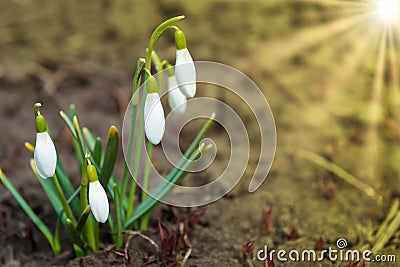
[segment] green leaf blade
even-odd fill
[[[119,135],[118,130],[115,126],[111,126],[109,130],[108,139],[102,167],[101,166],[100,176],[99,180],[103,187],[107,187],[113,171],[118,153],[119,143]]]

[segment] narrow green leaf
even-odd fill
[[[60,237],[60,231],[62,223],[62,216],[59,215],[57,219],[56,227],[54,235],[54,249],[58,252],[57,254],[55,253],[57,255],[61,252]]]
[[[48,228],[43,222],[34,212],[30,207],[23,197],[20,195],[18,191],[2,171],[0,168],[0,180],[5,187],[7,189],[27,215],[35,225],[42,233],[48,241],[50,245],[52,248],[54,254],[56,255],[60,252],[54,244],[54,237]]]
[[[61,117],[64,121],[67,127],[70,131],[73,136],[74,139],[78,138],[77,137],[74,127],[73,123],[69,117],[65,112],[61,111],[60,110],[60,115]]]
[[[116,238],[115,242],[118,250],[120,248],[123,246],[123,242],[122,229],[123,228],[122,223],[122,209],[119,192],[117,184],[113,184],[114,189],[115,201],[115,225],[114,229],[116,230]]]
[[[146,214],[160,202],[159,200],[163,197],[170,191],[174,184],[178,182],[184,176],[185,172],[184,170],[190,165],[191,161],[198,157],[202,153],[200,148],[193,152],[189,159],[184,161],[183,165],[179,166],[178,171],[173,175],[168,175],[156,188],[153,193],[156,197],[150,196],[140,203],[127,221],[125,222],[124,227],[125,229],[129,228],[131,224],[135,222],[137,219],[141,218]]]
[[[68,198],[69,197],[73,194],[74,190],[72,185],[68,177],[67,176],[60,159],[57,153],[56,175],[60,178],[59,179],[60,183],[66,194]],[[71,132],[73,136],[76,135],[74,129],[73,130],[73,125],[68,116],[62,111],[60,111],[60,114],[62,118]],[[80,213],[81,211],[79,204],[80,203],[75,200],[71,203],[73,207],[76,212]],[[48,133],[51,135],[50,129],[48,127]]]
[[[69,114],[71,119],[75,116],[77,116],[76,106],[73,104],[71,104],[69,108]]]
[[[83,138],[82,130],[80,124],[79,119],[77,115],[75,115],[72,120],[73,122],[74,127],[76,132],[76,136],[77,136],[76,140],[78,143],[80,147],[82,153],[81,155],[83,159],[85,156],[86,151],[86,147]]]
[[[81,173],[82,171],[82,167],[84,159],[82,155],[83,155],[83,153],[80,146],[78,141],[75,139],[73,139],[73,145],[75,153],[75,154],[78,164]]]
[[[215,119],[215,114],[213,113],[200,130],[195,138],[177,165],[167,176],[164,181],[157,186],[153,192],[156,197],[156,199],[152,197],[148,197],[142,202],[138,206],[131,215],[125,222],[124,227],[126,229],[130,227],[135,221],[154,207],[169,191],[176,182],[184,176],[185,172],[184,170],[189,166],[192,160],[198,156],[199,152],[198,148],[200,142],[208,131]]]
[[[83,210],[82,214],[81,214],[77,224],[76,230],[81,234],[84,228],[84,226],[87,220],[91,210],[89,205]]]
[[[82,129],[82,130],[86,140],[90,149],[94,149],[95,141],[95,139],[89,129],[85,128]],[[113,201],[114,201],[114,197],[113,184],[116,183],[118,184],[118,182],[115,176],[112,173],[110,181],[106,187],[105,188],[106,190],[110,195]],[[101,172],[100,165],[99,163],[94,160],[93,156],[91,156],[91,159],[93,164],[96,168],[99,173]],[[127,198],[122,201],[123,202],[123,206],[126,210],[126,208],[128,204]]]
[[[93,158],[93,160],[99,164],[100,166],[102,163],[102,143],[100,138],[98,137],[95,142],[94,147],[91,154]]]
[[[113,221],[112,216],[109,216],[107,221],[110,228],[111,233],[112,232],[115,232],[115,227],[114,229],[115,225],[114,220]],[[113,187],[112,183],[111,186]]]
[[[56,213],[57,214],[61,213],[63,209],[62,205],[56,193],[56,189],[54,184],[53,179],[45,179],[41,178],[37,172],[35,164],[33,159],[31,159],[30,162],[30,166],[33,172],[37,178],[43,189],[46,195],[54,209]]]
[[[147,197],[148,196],[146,192],[147,192],[148,188],[149,178],[151,161],[153,148],[153,144],[150,142],[148,142],[147,147],[147,151],[148,157],[146,160],[144,169],[142,191],[142,196],[141,201],[144,201]],[[139,227],[140,230],[147,230],[150,217],[150,212],[147,212],[141,216]]]
[[[87,127],[83,127],[82,130],[83,135],[90,150],[93,151],[94,149],[95,144],[96,140],[94,136],[91,132]]]
[[[108,184],[113,171],[118,153],[119,143],[119,135],[118,130],[115,126],[111,126],[109,130],[108,136],[108,140],[104,157],[104,162],[101,168],[100,174],[100,178],[99,179],[104,188],[108,185]]]
[[[81,249],[85,250],[85,244],[80,237],[80,234],[75,227],[71,220],[67,219],[65,224],[66,234],[67,236],[71,241],[73,243],[80,247]]]
[[[77,198],[76,198],[78,194],[80,191],[81,187],[80,186],[75,190],[74,191],[72,195],[71,193],[71,196],[67,199],[67,203],[69,204],[76,199],[77,201]]]

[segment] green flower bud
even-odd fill
[[[98,176],[97,171],[94,165],[91,164],[87,166],[87,173],[89,180],[89,182],[94,182],[98,181]]]
[[[172,64],[167,63],[166,66],[166,71],[169,77],[171,77],[175,75],[174,67],[172,66],[170,65]]]
[[[158,92],[158,87],[156,79],[153,77],[155,76],[149,75],[149,77],[146,82],[147,92],[149,94],[154,93],[158,93],[159,91]]]
[[[176,31],[175,32],[175,42],[177,50],[181,50],[186,48],[186,39],[185,35],[182,30],[178,30]]]
[[[47,131],[47,126],[46,121],[43,115],[39,114],[36,117],[35,121],[36,125],[36,129],[37,133],[42,133]]]

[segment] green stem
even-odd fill
[[[151,72],[151,57],[154,47],[158,40],[165,31],[172,25],[176,22],[184,18],[184,16],[177,16],[166,21],[159,25],[153,32],[150,39],[147,51],[147,54],[144,69],[148,71],[144,71],[144,81],[147,81],[149,74],[147,74]],[[138,170],[140,163],[140,156],[142,148],[144,127],[143,109],[147,93],[146,90],[143,90],[140,108],[140,117],[139,124],[138,135],[136,140],[135,149],[133,172],[133,178],[135,179],[137,178]],[[127,219],[130,217],[133,209],[134,196],[135,192],[136,184],[132,182],[129,194],[128,205],[126,215]]]
[[[84,231],[84,236],[86,237],[88,245],[95,251],[99,250],[98,249],[98,244],[95,237],[94,233],[92,218],[93,217],[89,216],[88,217],[85,223],[83,233]],[[85,185],[81,185],[80,190],[80,197],[82,209],[83,211],[88,204],[88,188],[87,184]],[[83,170],[85,167],[84,165]]]
[[[130,164],[131,158],[132,149],[134,132],[135,132],[135,127],[137,111],[137,106],[132,106],[130,130],[129,132],[128,143],[127,152],[127,156],[124,167],[123,177],[121,190],[120,194],[122,197],[126,194],[126,190],[129,178],[130,178],[128,164]]]
[[[122,209],[126,196],[126,191],[129,179],[131,184],[129,195],[130,194],[135,194],[136,187],[136,183],[131,177],[128,165],[131,161],[132,148],[133,142],[133,138],[135,131],[135,127],[137,112],[137,106],[132,106],[131,119],[131,123],[130,127],[128,140],[127,157],[125,161],[123,176],[122,181],[122,185],[120,191],[120,197],[119,199],[121,203],[119,203]],[[122,216],[125,216],[124,211],[121,210],[122,214]],[[128,204],[128,210],[130,204]]]
[[[76,224],[76,220],[67,202],[64,194],[61,187],[56,174],[53,177],[55,188],[56,186],[56,191],[63,207],[64,209],[64,211],[68,219],[69,219],[75,224]]]
[[[116,245],[117,249],[118,249],[122,248],[123,244],[122,225],[122,207],[120,199],[120,195],[119,193],[117,184],[114,184],[115,205],[115,225],[114,229],[116,230],[116,240],[114,240],[114,242]]]
[[[141,112],[140,115],[138,134],[138,136],[136,140],[135,151],[134,160],[133,173],[133,177],[135,180],[131,182],[131,186],[129,192],[128,205],[126,215],[127,218],[129,218],[133,210],[134,200],[135,190],[136,192],[136,178],[138,174],[139,165],[140,161],[140,155],[142,147],[142,143],[141,141],[143,138],[144,125],[143,120],[143,112]],[[142,101],[143,102],[141,106],[141,107],[144,106],[144,102],[145,96],[143,96]]]
[[[153,144],[150,142],[148,142],[147,149],[148,157],[145,164],[145,168],[144,172],[143,181],[142,196],[141,201],[144,201],[147,197],[148,196],[146,192],[148,190],[148,186],[150,170],[153,147]],[[150,213],[147,213],[142,216],[140,224],[140,228],[141,230],[145,230],[147,229],[150,216]]]
[[[143,185],[142,196],[141,201],[143,201],[149,196],[146,192],[148,189],[149,178],[151,162],[153,149],[153,144],[150,142],[148,142],[147,147],[148,159],[146,160],[143,179]],[[156,53],[154,49],[151,54],[151,57],[155,66],[157,72],[159,73],[157,79],[158,77],[158,86],[159,90],[161,90],[163,83],[163,63],[160,59],[157,53]],[[144,230],[148,228],[149,221],[151,212],[147,212],[141,217],[139,229]]]
[[[138,91],[141,81],[141,75],[145,61],[143,58],[138,58],[137,65],[134,77],[132,93],[132,101],[131,122],[129,132],[127,154],[127,158],[125,162],[122,184],[120,195],[120,206],[122,207],[125,200],[127,187],[130,176],[128,164],[131,162],[132,149],[134,138],[136,126],[137,108],[138,103],[137,102],[139,92]],[[136,186],[136,182],[133,180],[131,180],[130,194],[135,194]],[[127,210],[131,209],[128,204]],[[121,211],[123,215],[125,214]]]
[[[163,62],[165,61],[161,62],[160,58],[156,52],[157,51],[153,50],[151,56],[153,62],[156,68],[157,73],[158,72],[161,72],[163,69]]]
[[[154,30],[150,39],[147,52],[146,63],[146,68],[149,69],[150,65],[151,55],[155,45],[158,40],[165,31],[166,30],[170,29],[173,24],[178,21],[184,18],[184,16],[178,16],[170,19],[166,21],[161,24]]]

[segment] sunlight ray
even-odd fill
[[[370,1],[354,1],[336,0],[291,0],[293,1],[305,3],[317,3],[326,6],[342,6],[349,7],[347,6],[363,7],[368,6]]]
[[[374,78],[372,94],[371,100],[371,104],[382,108],[382,94],[384,83],[385,68],[386,48],[386,38],[388,30],[386,26],[382,33],[382,37],[381,38],[379,51],[378,55],[377,68]]]
[[[318,4],[324,7],[331,8],[332,12],[338,12],[338,11],[343,15],[347,13],[347,12],[352,13],[354,13],[351,15],[365,13],[371,11],[371,0],[354,2],[356,1],[333,0],[293,0],[291,1],[298,2],[309,4]]]
[[[385,27],[381,33],[377,62],[377,67],[374,78],[372,88],[372,94],[370,99],[367,122],[366,139],[364,147],[364,158],[365,166],[363,169],[364,175],[368,182],[373,183],[377,183],[377,179],[373,179],[378,176],[379,156],[379,137],[378,128],[379,124],[382,120],[383,110],[382,95],[382,91],[384,83],[385,64],[386,54],[386,44],[387,28]]]
[[[394,36],[394,29],[390,28],[388,32],[389,64],[391,73],[391,83],[389,87],[388,96],[389,104],[389,108],[392,114],[398,119],[400,114],[399,109],[400,103],[399,80],[398,55],[398,51],[396,51],[395,41]]]
[[[318,26],[316,26],[302,30],[292,35],[268,42],[263,46],[253,50],[257,53],[253,53],[253,62],[264,65],[266,67],[272,67],[281,61],[285,60],[302,51],[324,41],[329,38],[343,32],[356,26],[356,25],[365,21],[372,16],[370,13],[366,13],[342,19]],[[270,57],[271,53],[273,53],[274,57]]]
[[[326,83],[327,85],[327,95],[326,99],[333,105],[336,105],[338,101],[338,97],[342,96],[341,92],[346,86],[350,81],[357,69],[359,69],[365,58],[372,48],[370,43],[374,41],[372,40],[377,40],[379,36],[379,32],[374,28],[367,24],[363,24],[358,33],[356,34],[363,35],[364,40],[360,40],[360,38],[357,38],[357,42],[354,42],[354,47],[347,53],[345,57],[330,77]],[[349,38],[347,41],[350,42]]]

